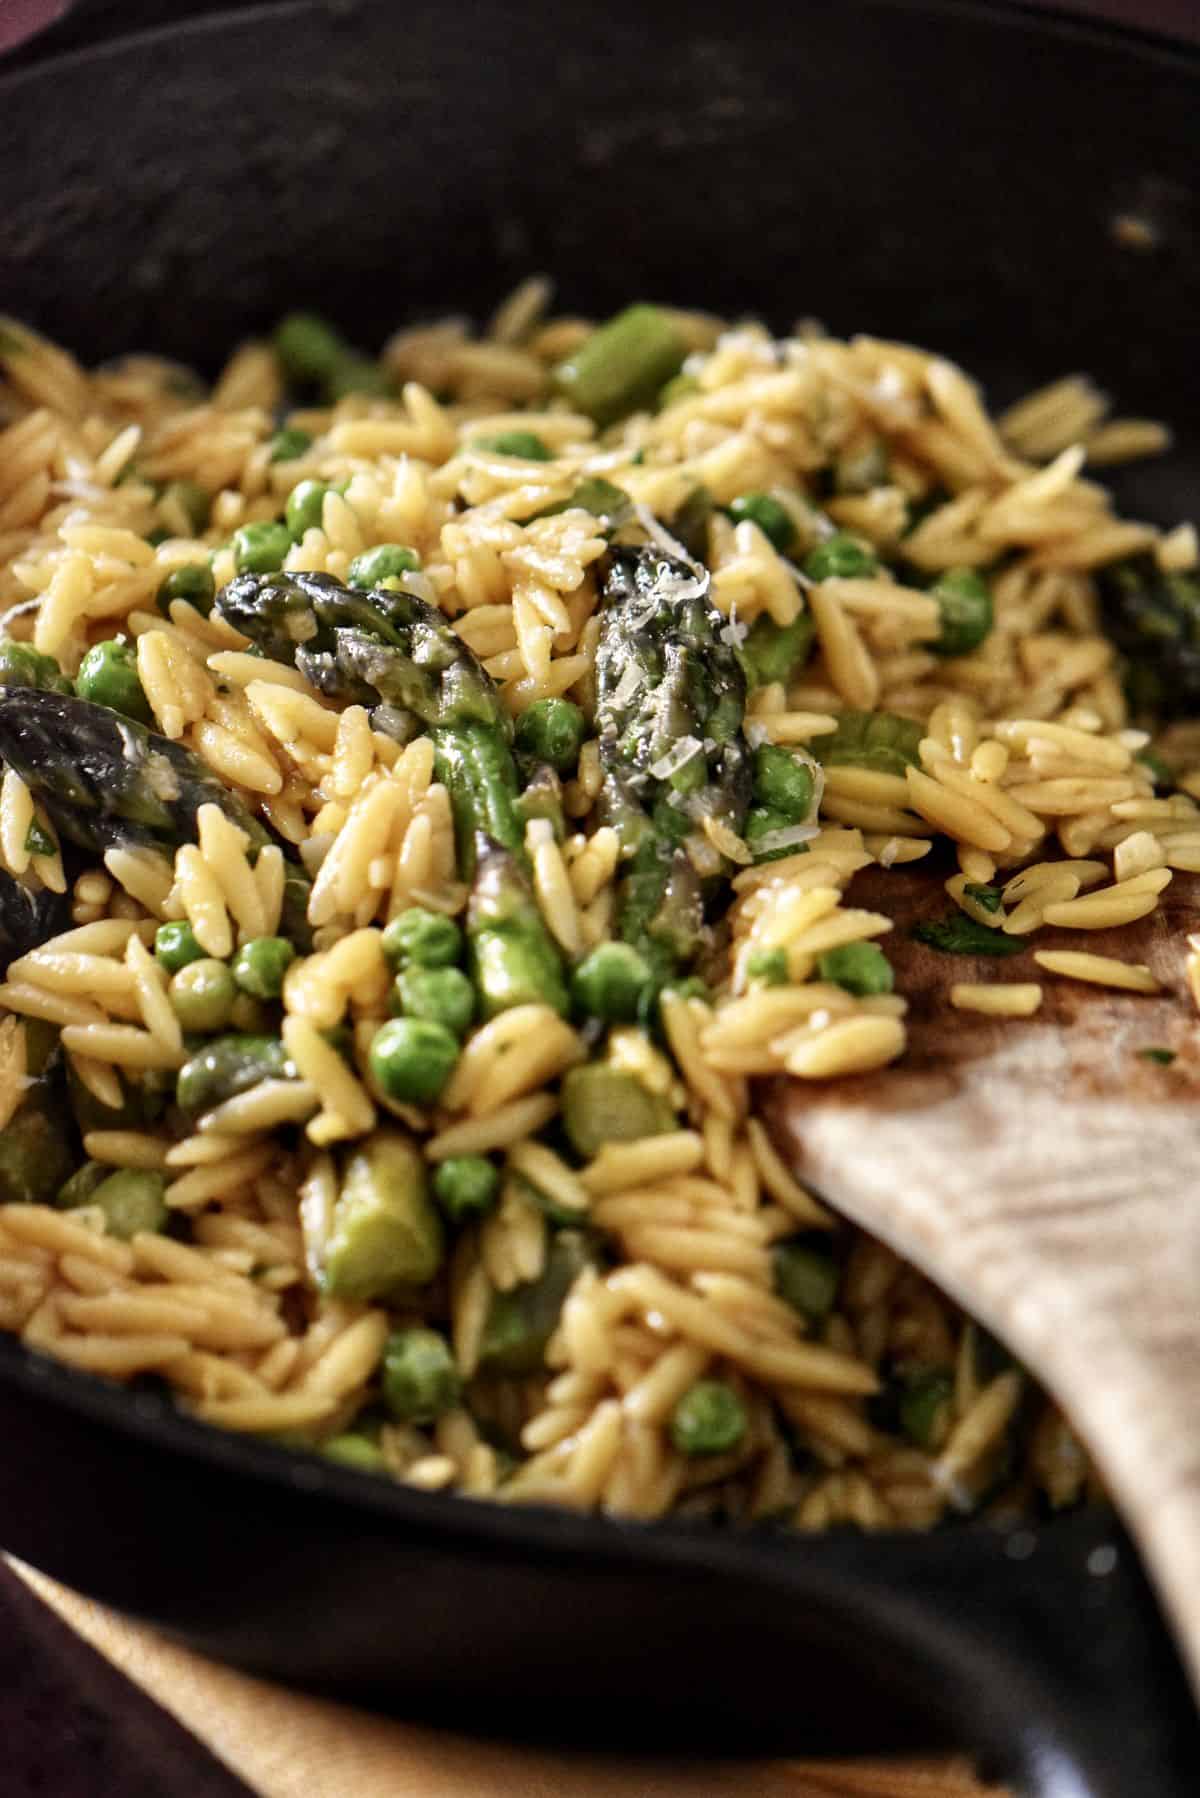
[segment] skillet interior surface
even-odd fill
[[[289,0],[43,62],[26,59],[0,80],[0,285],[5,307],[93,359],[144,346],[215,366],[230,342],[296,303],[327,309],[372,344],[399,320],[452,309],[484,310],[531,267],[555,273],[562,305],[601,314],[638,295],[911,338],[961,358],[1000,401],[1053,374],[1084,367],[1118,395],[1122,411],[1172,419],[1178,452],[1123,482],[1124,505],[1158,519],[1188,515],[1200,472],[1200,373],[1189,349],[1200,300],[1194,146],[1198,59],[1148,42],[1007,11],[866,2],[825,9],[615,4],[570,21],[551,5],[406,5]],[[1192,1711],[1130,1552],[1104,1578],[1086,1570],[1113,1530],[1103,1518],[1055,1523],[1016,1545],[977,1528],[923,1540],[740,1541],[429,1500],[231,1440],[38,1363],[0,1341],[7,1451],[0,1465],[0,1540],[52,1572],[241,1665],[411,1709],[627,1740],[633,1730],[856,1749],[937,1735],[984,1745],[1046,1791],[1179,1791],[1196,1749]],[[1068,1762],[1085,1784],[1053,1785]]]

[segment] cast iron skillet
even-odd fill
[[[1191,513],[1200,456],[1194,335],[1200,300],[1194,148],[1200,57],[1166,45],[1012,10],[853,1],[840,7],[614,0],[593,9],[550,4],[284,0],[172,28],[91,46],[76,22],[0,73],[0,303],[93,358],[148,346],[214,366],[232,340],[299,302],[327,308],[371,343],[403,316],[488,304],[530,267],[555,271],[563,304],[602,314],[636,295],[765,312],[781,325],[801,314],[936,345],[987,375],[993,399],[1076,366],[1113,385],[1127,410],[1174,419],[1181,441],[1171,465],[1128,480],[1124,503],[1166,520]],[[1074,1517],[1005,1534],[974,1525],[915,1539],[789,1539],[629,1525],[427,1497],[193,1425],[152,1396],[122,1394],[0,1342],[0,1539],[11,1552],[212,1654],[265,1674],[464,1725],[681,1747],[857,1751],[945,1741],[973,1747],[991,1770],[1040,1795],[1193,1793],[1200,1746],[1194,1709],[1133,1553],[1109,1517]],[[1131,215],[1154,247],[1129,249]]]

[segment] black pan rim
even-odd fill
[[[836,1556],[862,1539],[842,1533],[804,1537],[763,1524],[732,1528],[705,1520],[621,1518],[539,1504],[514,1505],[459,1494],[429,1493],[322,1459],[319,1455],[220,1429],[192,1417],[164,1394],[140,1392],[66,1365],[6,1334],[0,1337],[0,1391],[8,1385],[123,1436],[165,1448],[182,1461],[201,1463],[235,1479],[305,1494],[455,1542],[461,1550],[491,1552],[500,1547],[543,1560],[550,1556],[600,1563],[698,1558],[741,1571],[766,1570],[801,1553],[819,1556],[833,1543]],[[870,1539],[902,1555],[907,1548],[937,1540],[953,1555],[956,1542],[1001,1547],[1011,1538],[1065,1537],[1082,1518],[1117,1537],[1122,1527],[1110,1506],[1070,1511],[1053,1520],[967,1518],[934,1532],[878,1531]]]
[[[931,15],[944,14],[995,29],[1025,32],[1029,36],[1064,39],[1085,46],[1122,50],[1139,58],[1193,71],[1200,66],[1200,39],[1194,42],[1127,21],[1092,17],[1027,0],[854,0],[855,5]],[[298,17],[319,10],[327,11],[334,26],[341,15],[352,16],[352,7],[343,0],[255,0],[254,4],[230,7],[218,0],[212,9],[175,22],[116,33],[80,46],[57,50],[53,43],[41,48],[39,39],[27,40],[7,58],[0,57],[0,91],[42,78],[51,68],[71,68],[163,42],[178,45],[180,39],[211,32],[226,31],[243,23],[256,25],[273,17]]]

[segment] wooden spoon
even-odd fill
[[[875,1073],[820,1085],[779,1079],[764,1096],[766,1116],[803,1178],[833,1205],[918,1265],[1010,1345],[1055,1395],[1088,1443],[1151,1572],[1200,1690],[1200,1020],[1183,975],[1187,935],[1200,928],[1200,878],[1176,874],[1153,915],[1105,933],[1039,929],[1027,953],[1006,959],[941,954],[912,940],[913,924],[953,909],[938,881],[925,872],[867,870],[854,883],[854,898],[896,918],[887,946],[901,991],[910,999],[908,1051],[899,1063]],[[1160,997],[1088,986],[1043,972],[1032,959],[1033,947],[1090,951],[1148,964],[1163,985]],[[1003,1019],[951,1009],[948,990],[958,981],[1042,981],[1043,1006],[1032,1019]],[[1149,1048],[1175,1051],[1169,1066],[1138,1053]]]

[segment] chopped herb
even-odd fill
[[[860,997],[889,993],[894,989],[894,973],[890,963],[876,943],[861,942],[841,945],[824,952],[818,958],[818,972],[821,979],[835,984]]]
[[[25,852],[35,856],[53,856],[57,851],[57,845],[54,839],[35,818],[29,825],[24,842]]]
[[[1004,935],[1000,930],[981,924],[961,911],[914,927],[912,934],[915,939],[940,952],[950,954],[1007,956],[1022,952],[1027,946],[1021,937]]]
[[[994,913],[1000,910],[1002,902],[1002,892],[994,886],[976,882],[969,882],[964,885],[963,891],[965,896],[972,899],[987,912]]]
[[[1161,756],[1151,749],[1144,749],[1135,756],[1135,761],[1142,763],[1151,771],[1155,787],[1170,788],[1174,786],[1174,775],[1170,767]]]
[[[1137,1050],[1138,1055],[1144,1060],[1164,1066],[1169,1066],[1177,1057],[1176,1052],[1168,1048],[1154,1046]]]

